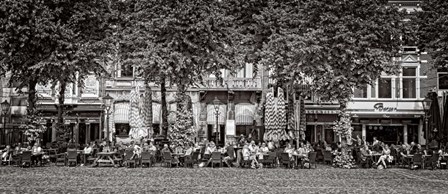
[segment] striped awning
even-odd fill
[[[216,124],[216,117],[214,105],[210,104],[208,105],[207,106],[207,124],[213,125]],[[219,111],[218,120],[218,124],[223,125],[225,124],[227,113],[226,108],[227,110],[227,105],[219,105]]]
[[[153,120],[153,124],[160,124],[161,122],[161,104],[157,103],[152,103],[152,112]]]
[[[117,123],[129,123],[129,119],[130,105],[128,102],[123,102],[125,103],[116,103],[114,109],[114,122]]]
[[[239,104],[236,104],[235,107],[235,124],[238,125],[253,125],[254,120],[255,106],[255,105],[248,103],[243,103]]]

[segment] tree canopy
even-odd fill
[[[262,43],[262,48],[256,48],[257,59],[271,70],[274,78],[281,82],[289,82],[300,81],[307,77],[311,82],[312,90],[324,100],[337,100],[344,104],[348,101],[353,93],[353,88],[374,82],[382,73],[393,74],[398,72],[400,66],[392,62],[392,57],[397,55],[401,45],[400,36],[403,30],[401,22],[403,15],[396,7],[388,6],[386,0],[376,1],[314,0],[295,0],[278,2],[272,0],[268,0],[262,5],[262,9],[254,7],[252,1],[242,1],[247,5],[242,7],[252,6],[253,12],[248,12],[246,17],[250,18],[245,24],[247,37],[251,37],[252,42]]]
[[[417,32],[419,45],[422,50],[426,50],[431,56],[433,61],[434,67],[439,68],[444,68],[448,67],[448,33],[448,2],[443,0],[422,0],[421,5],[422,11],[417,12],[417,16],[415,20],[418,27]]]

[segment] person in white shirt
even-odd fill
[[[41,164],[42,158],[42,148],[40,146],[39,142],[36,142],[32,148],[31,151],[32,151],[32,155],[31,160],[32,158],[32,163],[33,165],[37,165],[40,161]]]

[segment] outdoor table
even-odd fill
[[[296,166],[299,166],[299,162],[303,161],[301,160],[307,157],[305,155],[293,154],[291,155],[293,156],[295,160]]]
[[[94,167],[96,163],[98,167],[101,163],[108,164],[114,166],[115,166],[115,161],[114,163],[113,156],[117,153],[115,152],[100,152],[98,153],[97,154],[98,158],[94,161],[94,165],[93,165]]]

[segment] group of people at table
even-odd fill
[[[390,146],[380,141],[374,137],[373,141],[371,145],[367,142],[363,143],[360,149],[361,155],[360,153],[361,158],[359,158],[363,161],[371,160],[373,156],[377,156],[377,160],[371,161],[376,166],[380,166],[383,168],[387,168],[387,164],[392,162],[398,159],[391,155],[391,151],[394,150],[399,156],[404,158],[410,161],[412,157],[416,154],[420,154],[427,157],[431,156],[436,153],[438,153],[439,157],[437,162],[437,166],[440,166],[440,161],[442,161],[444,153],[442,149],[432,148],[434,149],[425,149],[419,144],[414,143],[416,142],[411,142],[411,144],[405,143],[401,145],[395,145],[393,144]],[[414,165],[410,168],[417,168],[419,167]]]
[[[6,148],[0,151],[2,165],[3,164],[10,162],[15,157],[21,157],[21,155],[25,152],[30,152],[31,154],[31,165],[37,165],[42,163],[42,159],[45,153],[41,147],[39,142],[33,142],[24,148],[20,142],[16,146],[12,147],[9,145],[6,146]]]

